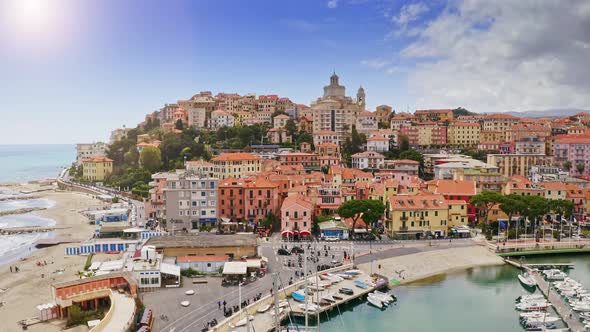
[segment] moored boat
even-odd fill
[[[525,274],[520,274],[519,273],[518,278],[522,285],[526,287],[527,288],[533,289],[535,288],[537,284],[533,277],[527,273],[523,273]]]
[[[364,289],[368,288],[368,284],[359,280],[355,280],[354,282],[357,287]]]
[[[368,303],[380,309],[384,308],[383,307],[383,302],[378,299],[374,297],[367,297]]]

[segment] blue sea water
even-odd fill
[[[41,144],[37,145],[0,145],[0,183],[20,183],[35,180],[39,180],[56,177],[61,169],[70,165],[75,159],[75,145],[71,144]]]

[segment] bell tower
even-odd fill
[[[360,86],[357,92],[357,103],[361,106],[362,106],[363,111],[365,108],[365,92],[362,86]]]

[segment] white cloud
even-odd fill
[[[397,24],[404,27],[408,24],[415,21],[419,19],[422,14],[428,11],[429,8],[423,3],[411,3],[413,4],[404,5],[401,9],[399,15],[392,17],[392,21]]]
[[[388,60],[383,59],[379,58],[374,58],[372,59],[366,59],[361,61],[361,65],[374,69],[380,69],[392,63]]]
[[[564,1],[550,0],[540,2],[536,0],[502,1],[476,0],[452,1],[442,13],[415,32],[416,39],[400,52],[404,64],[416,65],[408,75],[408,85],[418,107],[451,107],[459,105],[478,112],[542,109],[566,107],[586,108],[590,107],[590,20],[590,2],[581,0]],[[396,19],[397,24],[410,23],[420,10],[406,8]]]
[[[327,3],[327,7],[333,9],[338,7],[338,4],[339,0],[329,0]]]
[[[317,24],[305,20],[299,19],[285,19],[281,21],[281,22],[289,28],[295,30],[303,32],[313,32],[317,30],[319,28]]]

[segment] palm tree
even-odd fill
[[[585,165],[581,163],[580,163],[576,165],[576,169],[579,174],[582,174],[585,170]]]

